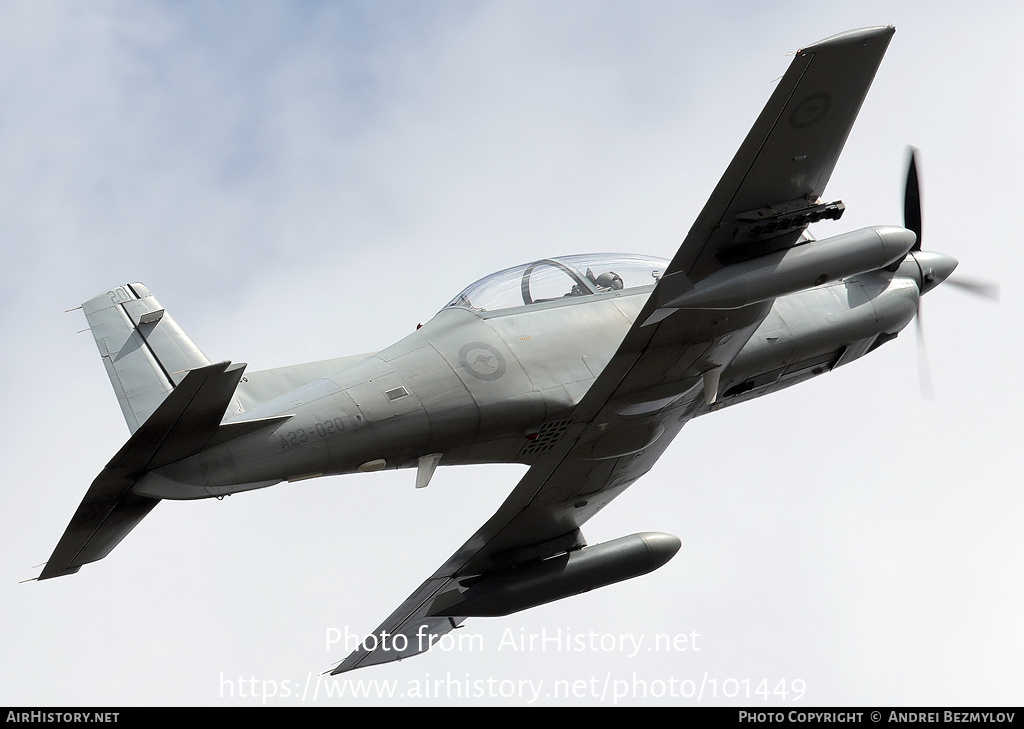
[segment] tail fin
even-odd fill
[[[77,572],[82,565],[105,557],[149,512],[160,500],[136,494],[133,490],[134,483],[149,471],[197,453],[216,436],[225,437],[219,432],[221,420],[246,365],[223,362],[192,370],[185,374],[179,385],[168,394],[93,482],[38,579],[47,579]]]
[[[213,440],[226,441],[257,429],[274,419],[221,425],[225,413],[238,414],[242,409],[235,391],[246,365],[212,364],[143,285],[136,283],[117,287],[82,304],[83,309],[132,436],[94,480],[38,579],[46,579],[77,572],[82,565],[105,557],[161,500],[136,493],[132,486],[149,471],[198,453]]]
[[[117,287],[86,302],[82,306],[109,377],[130,430],[134,433],[156,410],[174,388],[181,383],[189,371],[210,365],[210,361],[181,329],[143,284],[133,283]],[[235,401],[229,404],[232,413],[240,412],[241,406]]]

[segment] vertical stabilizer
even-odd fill
[[[82,306],[108,375],[129,428],[133,433],[142,425],[190,370],[210,365],[210,361],[182,330],[143,284],[133,283],[117,287],[86,302]],[[240,408],[235,401],[229,407],[229,413],[239,412]]]

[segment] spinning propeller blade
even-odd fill
[[[934,400],[934,392],[928,359],[921,313],[921,307],[919,302],[917,315],[915,319],[915,325],[917,348],[918,371],[920,391],[922,399],[929,400]]]
[[[908,145],[908,160],[904,196],[904,227],[914,232],[917,238],[908,255],[914,257],[922,271],[920,285],[922,294],[944,281],[962,290],[992,301],[999,301],[999,285],[990,282],[958,278],[946,278],[955,266],[957,261],[946,256],[932,253],[922,253],[922,206],[918,167],[918,149]],[[922,304],[919,298],[916,321],[919,379],[923,399],[933,399],[933,391],[922,320]]]
[[[996,303],[1000,303],[1000,288],[998,284],[991,282],[973,279],[966,279],[958,275],[956,278],[948,280],[947,283],[955,287],[972,294]]]
[[[917,240],[911,250],[913,252],[922,250],[922,207],[916,160],[918,150],[910,145],[908,168],[906,177],[904,197],[904,227],[916,234]]]
[[[912,146],[908,146],[908,165],[905,182],[904,199],[904,227],[915,233],[917,239],[911,249],[911,253],[921,251],[922,235],[922,209],[916,159],[918,150]],[[927,355],[922,317],[922,304],[919,298],[915,325],[919,382],[922,399],[933,399],[934,394]]]

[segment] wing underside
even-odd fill
[[[439,605],[483,575],[491,575],[585,546],[579,527],[652,467],[684,424],[709,399],[709,389],[717,385],[716,373],[731,362],[770,309],[770,301],[727,312],[661,309],[661,304],[686,292],[700,281],[730,263],[799,244],[808,222],[841,215],[841,207],[821,202],[821,197],[894,30],[891,26],[847,32],[799,50],[614,357],[572,413],[571,423],[557,442],[530,469],[494,515],[372,634],[393,639],[367,641],[331,672],[336,673],[407,657],[427,650],[433,640],[463,623],[465,616],[441,617]]]

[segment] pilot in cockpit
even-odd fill
[[[610,271],[595,277],[592,269],[588,268],[586,272],[586,276],[591,283],[600,291],[619,290],[624,289],[624,283],[621,277],[617,273]]]

